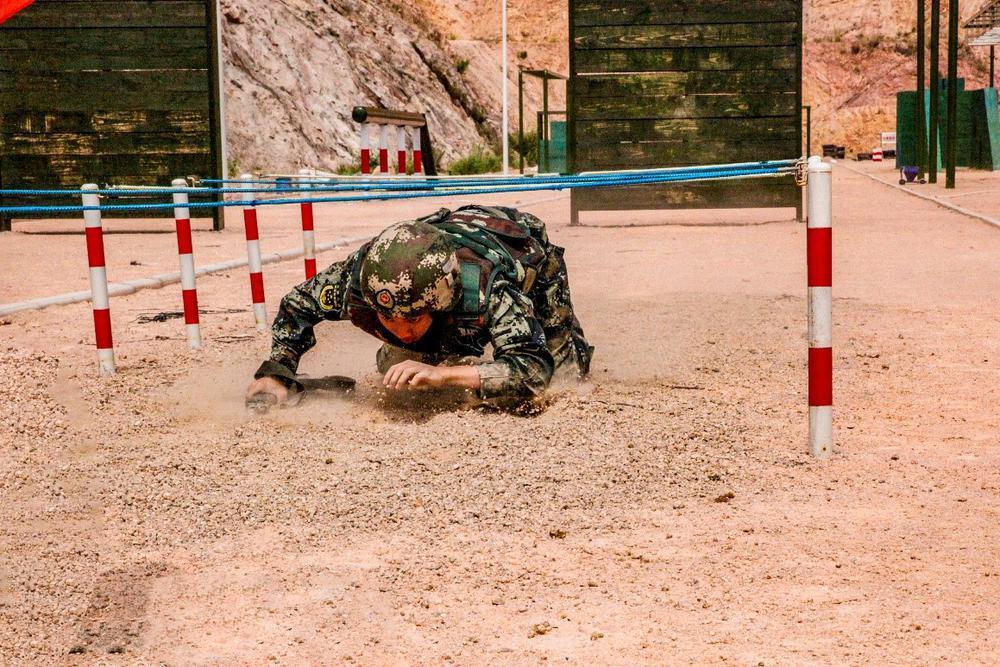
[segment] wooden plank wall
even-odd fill
[[[802,151],[801,71],[802,0],[570,0],[570,76],[568,91],[570,171],[669,167],[796,158]],[[677,208],[796,207],[801,215],[801,192],[789,179],[708,184],[686,184],[581,190],[572,192],[573,223],[577,223],[579,211]]]
[[[222,178],[221,121],[219,111],[215,0],[39,0],[0,27],[0,184],[5,188],[77,188],[86,181],[106,184],[169,185],[172,179],[192,175]],[[39,200],[3,198],[4,205],[39,204]],[[73,200],[49,203],[79,203]]]

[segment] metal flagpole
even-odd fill
[[[916,162],[919,172],[919,177],[923,179],[926,169],[926,161],[927,153],[926,149],[925,82],[925,0],[917,0],[917,68],[916,123]]]
[[[959,15],[959,0],[949,0],[948,49],[948,75],[945,164],[946,174],[946,189],[955,189],[955,177],[957,158],[957,101],[958,69],[958,37]]]
[[[509,131],[508,127],[509,121],[508,78],[507,39],[507,0],[501,0],[502,10],[502,127],[503,174],[509,174]]]
[[[928,181],[933,184],[937,182],[939,155],[939,148],[940,126],[939,120],[940,104],[939,93],[940,77],[939,54],[940,20],[940,0],[931,0],[930,64],[930,89]]]

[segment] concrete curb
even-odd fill
[[[842,166],[850,171],[869,178],[874,181],[886,186],[902,191],[908,194],[934,203],[942,207],[986,223],[995,227],[1000,228],[1000,219],[994,218],[971,210],[961,206],[944,201],[936,197],[918,192],[910,188],[893,183],[889,183],[863,171],[850,166],[845,162],[838,162],[834,163],[838,166]]]
[[[8,315],[29,310],[38,310],[53,306],[73,304],[90,300],[92,293],[88,290],[59,294],[53,296],[0,305],[0,316]],[[181,282],[180,272],[172,272],[138,279],[108,284],[109,296],[124,296],[146,289],[154,289]],[[196,268],[196,277],[240,268],[248,265],[248,260],[242,259],[211,264]],[[299,247],[262,256],[262,264],[273,264],[298,258],[304,254],[304,250]],[[370,239],[371,235],[345,238],[317,245],[316,251],[321,252]]]

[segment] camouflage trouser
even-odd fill
[[[543,328],[546,338],[546,345],[554,360],[556,376],[574,376],[580,379],[588,374],[594,349],[586,340],[581,326],[573,310],[563,248],[550,244],[543,222],[535,216],[521,212],[520,219],[528,225],[532,234],[546,246],[546,258],[527,293],[533,303],[535,316]],[[476,362],[466,357],[444,358],[437,355],[427,355],[384,344],[377,354],[377,365],[380,372],[384,373],[393,365],[405,360],[414,360],[430,364],[442,364],[455,365]]]
[[[548,245],[548,259],[527,294],[533,302],[536,317],[543,328],[546,338],[546,345],[554,360],[557,375],[572,368],[581,379],[589,373],[594,348],[585,339],[582,327],[573,310],[567,273],[561,246]]]
[[[583,329],[573,309],[567,269],[564,258],[564,249],[549,242],[544,222],[532,214],[519,212],[519,219],[528,225],[532,234],[546,247],[546,258],[533,284],[529,286],[527,292],[533,303],[536,317],[543,328],[546,337],[547,347],[554,359],[557,374],[574,366],[578,377],[585,377],[589,372],[594,349],[585,339]]]

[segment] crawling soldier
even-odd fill
[[[316,344],[312,327],[322,320],[347,320],[384,342],[375,359],[385,387],[395,389],[458,387],[475,391],[481,400],[498,406],[517,406],[540,396],[557,370],[581,378],[588,373],[593,352],[573,311],[562,248],[549,243],[543,221],[532,215],[508,207],[471,205],[452,212],[444,208],[427,217],[392,225],[343,261],[335,263],[284,296],[272,328],[273,343],[270,358],[261,365],[247,391],[247,398],[270,393],[280,405],[301,388],[295,376],[301,355]],[[482,357],[487,343],[493,346],[493,360],[470,364],[467,359]]]

